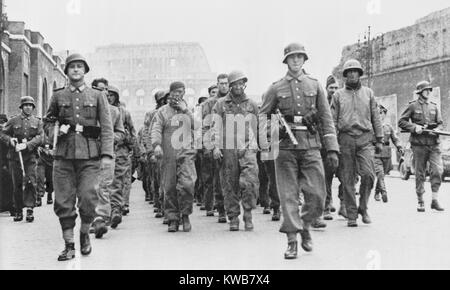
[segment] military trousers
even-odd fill
[[[375,171],[377,180],[376,183],[376,187],[375,192],[378,194],[386,194],[387,192],[385,182],[385,163],[382,158],[380,158],[376,157],[374,161]]]
[[[131,154],[128,158],[128,164],[125,176],[124,183],[124,192],[123,199],[124,197],[123,204],[123,205],[129,207],[130,203],[130,196],[132,184],[132,176],[133,172],[132,167]]]
[[[279,232],[286,233],[296,233],[303,229],[303,224],[310,224],[323,214],[326,194],[326,190],[323,164],[319,150],[311,149],[309,150],[281,150],[278,157],[275,162],[276,180],[278,191],[280,195],[281,207],[283,215],[283,222]],[[303,192],[305,201],[300,214],[300,199],[299,192]]]
[[[112,189],[111,185],[112,185],[114,179],[115,165],[115,161],[108,165],[102,164],[100,171],[100,182],[98,192],[98,203],[95,210],[97,217],[101,217],[105,220],[108,220],[111,216],[111,209],[112,211],[111,203],[114,202],[114,204],[121,204],[122,199],[120,194],[116,191],[117,192],[112,193]]]
[[[32,155],[22,161],[24,162],[25,178],[23,174],[20,161],[15,159],[9,161],[9,167],[12,179],[13,185],[13,199],[15,211],[16,210],[20,212],[24,207],[29,208],[34,208],[36,203],[37,193],[37,182],[36,173],[37,161],[34,155]]]
[[[93,222],[96,214],[95,210],[98,202],[98,198],[97,191],[99,186],[100,166],[101,161],[99,159],[81,160],[74,160],[58,159],[54,161],[53,175],[53,179],[55,191],[55,199],[54,210],[60,221],[61,226],[63,230],[74,228],[77,216],[76,205],[77,207],[83,224],[89,224]]]
[[[259,163],[259,178],[260,184],[259,193],[259,197],[261,205],[263,208],[269,207],[273,209],[280,209],[280,199],[276,183],[275,168],[275,163],[272,159]]]
[[[169,221],[178,221],[181,216],[188,216],[192,214],[193,210],[194,193],[197,176],[195,168],[195,154],[194,150],[185,150],[176,152],[176,156],[172,156],[168,157],[163,160],[163,174],[164,192],[165,214]]]
[[[214,208],[214,197],[216,189],[218,182],[216,179],[218,178],[217,174],[216,163],[213,157],[212,151],[204,149],[202,153],[201,175],[201,179],[203,184],[203,202],[207,211],[212,211]]]
[[[336,171],[328,164],[327,160],[327,156],[328,152],[325,150],[321,150],[321,155],[324,168],[325,175],[326,195],[325,206],[325,210],[331,211],[330,210],[333,205],[332,186],[333,180],[336,174]],[[339,198],[341,199],[341,194],[339,194]]]
[[[423,196],[425,192],[424,184],[426,179],[426,172],[427,162],[429,162],[430,180],[432,192],[439,192],[442,180],[443,168],[440,145],[437,145],[431,146],[412,146],[413,153],[414,157],[416,180],[416,191],[419,201],[423,201]]]
[[[37,187],[38,195],[41,197],[45,196],[45,192],[46,192],[50,194],[53,192],[53,175],[52,177],[53,171],[53,162],[50,163],[42,157],[41,156],[38,160],[37,167]]]
[[[128,178],[130,178],[130,184],[131,182],[131,177],[129,174],[131,171],[131,162],[129,149],[124,147],[119,147],[116,151],[114,172],[114,176],[113,181],[110,187],[110,191],[111,197],[115,197],[111,201],[112,211],[121,211],[123,207],[126,203],[125,199],[127,182]]]
[[[240,201],[242,201],[242,206],[245,211],[256,209],[257,196],[259,192],[259,186],[257,156],[255,150],[223,150],[223,158],[220,173],[220,179],[224,196],[224,202],[226,213],[230,219],[237,217],[241,214],[241,210]]]
[[[368,203],[371,192],[373,188],[375,179],[374,156],[373,134],[369,133],[366,133],[357,137],[346,134],[340,134],[338,139],[341,150],[339,172],[340,181],[343,187],[344,200],[349,220],[356,220],[358,216],[358,208],[356,200],[356,176],[361,176],[361,183],[359,191],[360,196],[359,205],[359,210],[366,211],[368,208]]]
[[[163,194],[161,194],[160,186],[161,184],[161,162],[159,161],[150,161],[148,162],[149,166],[149,188],[153,197],[154,203],[154,207],[158,209],[162,209],[163,198]]]

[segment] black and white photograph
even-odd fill
[[[263,287],[279,284],[275,271],[298,270],[450,270],[450,4],[449,0],[261,0],[38,0],[0,0],[0,270],[157,270],[169,273],[171,285],[204,288],[219,288],[233,285]]]

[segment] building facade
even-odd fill
[[[389,115],[393,126],[397,127],[397,120],[409,103],[416,97],[413,92],[417,83],[422,80],[430,81],[434,89],[432,100],[440,106],[444,120],[444,125],[448,130],[450,127],[450,8],[429,15],[416,21],[414,25],[380,35],[369,43],[349,45],[343,49],[341,62],[333,73],[338,76],[342,75],[342,67],[344,62],[352,57],[361,61],[365,69],[366,73],[370,73],[370,78],[367,74],[363,79],[365,85],[369,84],[380,102],[390,110]],[[401,137],[406,144],[409,135],[404,133]]]
[[[212,73],[206,56],[202,48],[198,43],[184,42],[168,42],[137,45],[112,45],[97,48],[95,52],[87,56],[92,71],[89,75],[90,78],[105,77],[112,84],[118,87],[122,93],[121,98],[126,104],[128,109],[132,112],[137,124],[141,125],[146,111],[155,107],[154,94],[159,90],[168,90],[170,83],[174,81],[183,81],[186,85],[186,99],[192,108],[200,96],[206,96],[208,87],[215,83],[216,75]]]
[[[32,96],[36,101],[36,114],[41,117],[47,109],[49,100],[54,89],[65,85],[66,78],[61,66],[62,61],[60,57],[53,55],[53,50],[50,44],[46,43],[44,38],[40,32],[29,30],[25,28],[25,23],[17,21],[8,21],[6,30],[3,35],[2,44],[3,70],[5,82],[0,85],[1,90],[0,103],[0,112],[11,116],[19,113],[20,97],[27,95]]]

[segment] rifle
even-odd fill
[[[281,127],[284,127],[292,143],[296,146],[299,144],[289,125],[281,113],[279,109],[276,110],[276,115],[278,120],[280,123]]]
[[[441,136],[450,136],[450,132],[446,131],[436,130],[425,129],[424,128],[423,133],[429,134],[433,134]],[[406,131],[401,131],[401,133],[410,133],[412,132]]]

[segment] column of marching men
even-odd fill
[[[310,59],[303,45],[294,43],[284,49],[283,63],[288,67],[286,75],[272,84],[262,97],[262,104],[258,106],[245,92],[249,78],[239,71],[218,75],[216,83],[208,89],[209,98],[200,98],[195,109],[189,108],[184,98],[185,84],[175,80],[167,90],[155,93],[156,107],[146,113],[143,127],[136,133],[131,116],[120,99],[120,90],[105,79],[96,79],[89,87],[83,78],[91,69],[83,56],[75,53],[67,58],[65,70],[69,83],[63,88],[55,90],[45,117],[41,120],[33,115],[36,106],[33,97],[21,97],[20,114],[11,118],[1,115],[0,179],[2,191],[2,210],[9,210],[15,223],[25,219],[29,224],[34,221],[34,208],[42,206],[42,199],[47,192],[46,204],[52,204],[60,223],[65,247],[57,260],[64,261],[75,258],[75,227],[77,216],[81,221],[79,238],[81,255],[89,255],[92,250],[89,232],[99,239],[108,233],[109,228],[116,229],[130,212],[130,194],[134,171],[142,182],[145,201],[153,205],[155,216],[168,226],[168,232],[193,231],[190,219],[195,203],[209,217],[218,216],[218,223],[229,223],[229,231],[239,231],[241,227],[250,232],[254,229],[253,212],[259,204],[264,214],[272,214],[272,222],[282,221],[280,230],[287,238],[286,259],[296,259],[298,254],[298,233],[302,249],[308,252],[313,250],[310,228],[325,228],[336,212],[333,202],[332,183],[335,176],[340,180],[338,214],[346,219],[349,227],[357,227],[359,215],[365,225],[372,222],[368,212],[369,197],[375,186],[375,200],[388,203],[388,195],[384,178],[392,168],[391,140],[400,154],[405,154],[396,132],[386,119],[387,108],[376,102],[374,92],[360,83],[364,72],[359,61],[351,60],[345,62],[342,75],[345,85],[341,89],[335,76],[328,77],[324,91],[316,78],[306,73],[302,66]],[[416,171],[416,191],[418,199],[418,212],[425,212],[424,185],[427,163],[429,167],[432,192],[431,209],[444,211],[437,200],[443,171],[438,136],[433,132],[444,124],[438,106],[429,100],[432,88],[430,83],[422,81],[416,87],[417,100],[411,102],[399,120],[399,128],[410,134]],[[228,128],[239,116],[247,120],[243,128]]]

